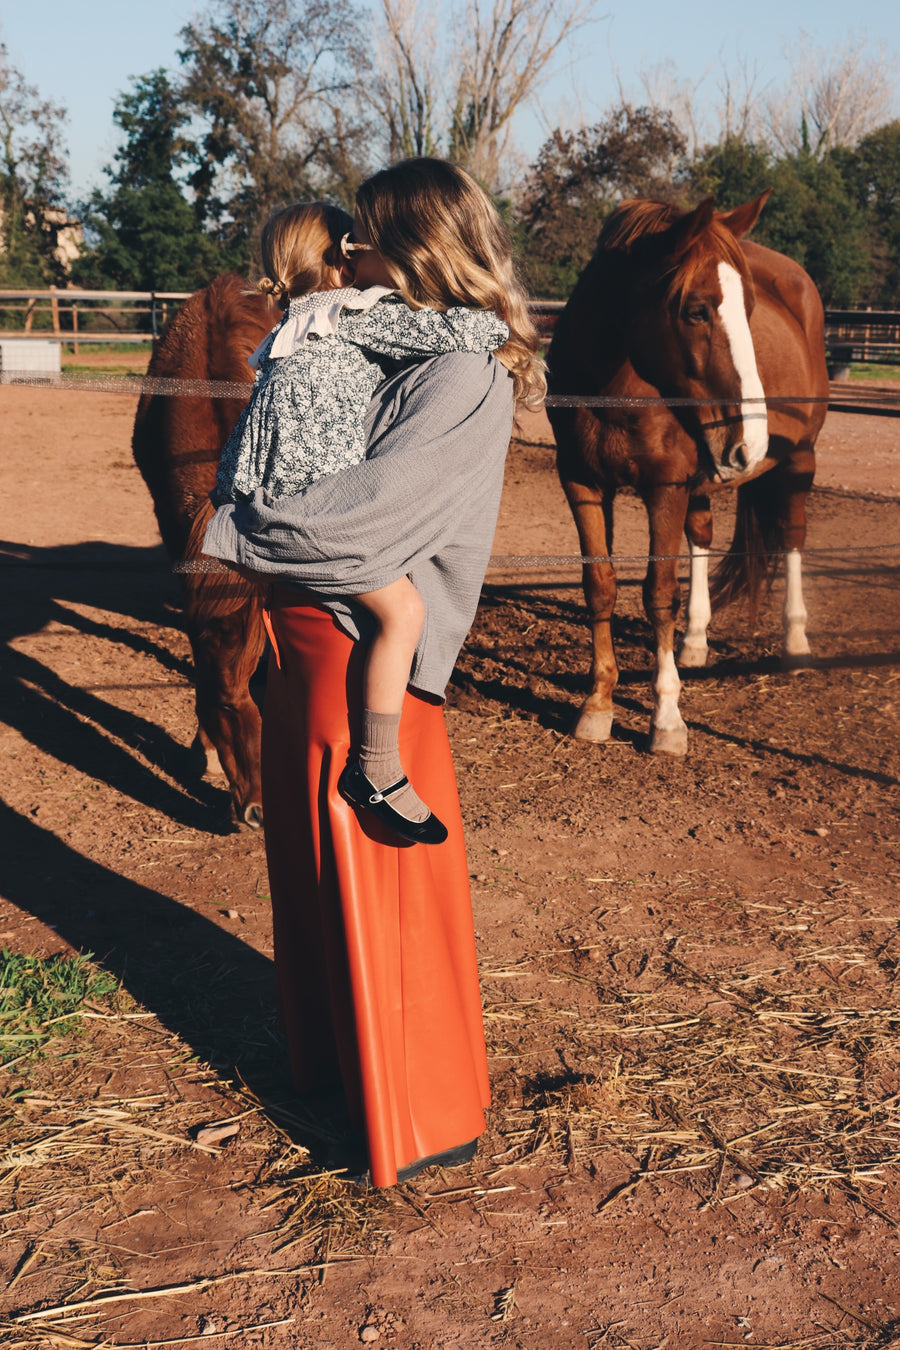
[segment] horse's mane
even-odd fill
[[[210,312],[220,318],[233,331],[238,332],[247,328],[254,336],[262,322],[273,328],[281,312],[243,278],[233,272],[216,276],[206,288],[205,302]]]
[[[598,239],[598,248],[628,252],[636,241],[646,236],[661,233],[686,213],[669,203],[646,198],[636,198],[623,201],[605,221]]]
[[[268,306],[264,297],[251,290],[247,281],[233,272],[215,277],[209,284],[186,299],[167,326],[153,354],[149,373],[158,376],[168,375],[185,378],[246,380],[250,385],[251,373],[246,366],[246,359],[278,317],[278,311]]]
[[[738,240],[722,222],[720,217],[713,214],[709,222],[693,240],[685,251],[671,256],[664,261],[663,275],[668,281],[667,291],[670,298],[679,296],[689,289],[700,267],[712,257],[728,262],[743,276],[747,274],[747,263]],[[669,203],[651,199],[636,198],[623,201],[607,219],[598,237],[597,251],[613,251],[629,253],[640,240],[661,234],[690,213]]]

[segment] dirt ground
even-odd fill
[[[178,597],[129,448],[133,396],[1,388],[3,565],[2,892],[0,945],[34,954],[88,952],[123,982],[117,999],[88,1007],[80,1032],[49,1043],[42,1057],[3,1055],[0,1180],[1,1345],[134,1346],[192,1343],[338,1350],[365,1342],[397,1350],[720,1346],[900,1346],[900,926],[897,788],[900,781],[900,421],[832,413],[823,431],[805,574],[814,667],[794,677],[779,668],[779,583],[754,632],[738,609],[715,618],[708,668],[686,674],[682,704],[691,744],[683,762],[647,755],[649,640],[640,609],[640,563],[623,564],[617,630],[621,675],[613,740],[599,748],[567,736],[587,683],[588,637],[576,568],[492,571],[446,707],[466,822],[495,1104],[474,1164],[369,1194],[321,1172],[330,1119],[291,1098],[272,1010],[271,935],[262,837],[228,830],[225,791],[194,776],[187,647],[178,625]],[[531,420],[511,450],[495,555],[572,554],[577,548],[542,421]],[[622,500],[615,551],[632,556],[647,546],[642,511]],[[234,1124],[231,1138],[203,1142],[199,1126]]]

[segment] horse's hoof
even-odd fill
[[[683,725],[667,728],[651,728],[650,753],[658,755],[666,755],[676,757],[684,757],[687,752],[687,727]]]
[[[260,829],[263,824],[263,810],[261,804],[253,802],[247,805],[242,814],[242,823],[252,830]]]
[[[573,733],[575,739],[596,743],[601,743],[610,739],[613,717],[611,713],[589,711],[585,710],[581,714],[575,726]]]
[[[811,652],[807,651],[806,652],[790,653],[784,653],[782,660],[782,669],[787,673],[797,675],[811,668],[813,660]]]
[[[701,668],[706,665],[708,652],[708,648],[706,643],[689,644],[685,641],[680,648],[678,659],[678,665],[682,668]]]

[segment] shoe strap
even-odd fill
[[[386,799],[388,796],[409,785],[409,779],[404,775],[402,778],[390,786],[380,790],[369,796],[368,800],[369,804],[376,804]]]

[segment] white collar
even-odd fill
[[[266,357],[281,358],[291,355],[303,345],[311,334],[321,337],[333,335],[337,330],[339,317],[343,309],[367,311],[386,295],[393,293],[390,287],[373,286],[361,291],[352,287],[310,293],[291,300],[287,313],[278,325],[267,335],[248,359],[249,365],[255,370]]]

